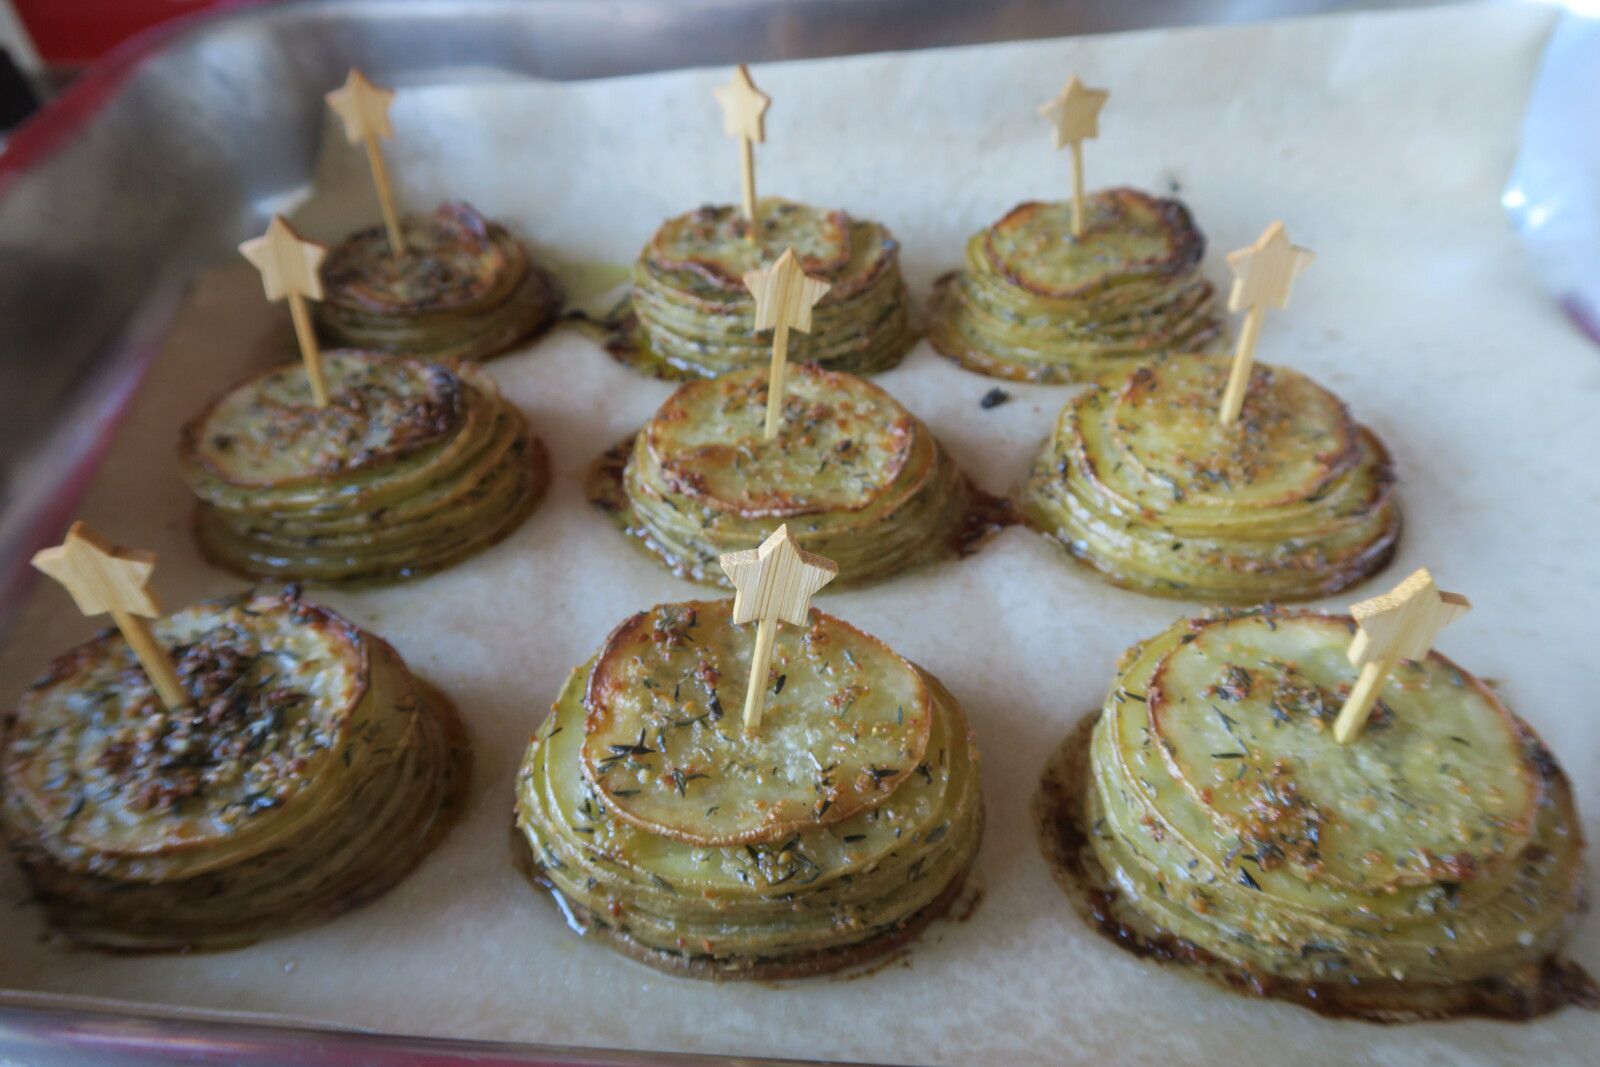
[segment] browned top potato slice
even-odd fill
[[[1343,619],[1308,615],[1285,621],[1261,615],[1197,623],[1159,665],[1148,689],[1151,728],[1174,775],[1225,833],[1238,835],[1242,850],[1285,862],[1309,881],[1367,891],[1485,877],[1522,853],[1533,830],[1539,787],[1516,721],[1488,689],[1437,653],[1397,667],[1382,691],[1380,708],[1359,738],[1343,746],[1333,738],[1332,723],[1356,674],[1344,655],[1352,633]]]
[[[765,714],[758,732],[746,734],[739,719],[757,626],[730,624],[730,599],[662,605],[630,618],[610,635],[587,682],[582,757],[585,775],[618,817],[659,834],[706,846],[770,842],[799,829],[837,822],[881,804],[917,768],[927,747],[933,712],[933,696],[915,668],[880,642],[837,619],[813,609],[807,629],[785,628],[775,642]]]
[[[125,856],[240,847],[258,813],[271,810],[275,827],[297,822],[327,782],[319,770],[338,757],[368,686],[368,655],[349,623],[316,606],[278,596],[194,606],[154,622],[155,637],[168,649],[195,703],[179,713],[164,708],[121,638],[111,631],[56,661],[50,673],[23,696],[5,741],[3,773],[10,791],[40,825],[57,826],[56,848]]]
[[[498,290],[513,287],[529,267],[521,244],[464,202],[443,204],[432,216],[407,215],[402,221],[408,251],[401,257],[391,253],[386,229],[379,225],[359,231],[333,249],[322,269],[329,303],[370,312],[384,313],[448,311],[471,307]]]
[[[285,487],[386,466],[396,459],[447,439],[460,425],[464,410],[463,387],[458,375],[439,365],[382,354],[343,350],[324,353],[324,370],[331,403],[322,409],[315,405],[304,369],[298,362],[282,366],[241,384],[209,406],[185,427],[181,447],[183,455],[229,485],[243,487]]]
[[[735,206],[707,206],[665,221],[643,253],[650,266],[666,271],[689,270],[718,285],[744,293],[743,274],[770,264],[787,249],[793,249],[807,275],[827,276],[842,270],[851,259],[850,219],[843,211],[824,211],[789,201],[770,199],[762,202],[754,228]]]
[[[672,489],[712,509],[750,516],[790,517],[815,512],[853,511],[867,506],[892,484],[909,461],[917,431],[916,419],[882,389],[858,376],[802,365],[788,370],[784,432],[771,442],[763,438],[766,373],[743,372],[684,385],[666,402],[646,428],[646,445],[658,462],[662,478]]]
[[[1120,480],[1141,479],[1157,495],[1174,494],[1190,507],[1268,508],[1311,499],[1351,467],[1357,455],[1355,426],[1341,400],[1310,379],[1288,368],[1261,366],[1257,371],[1239,422],[1225,427],[1216,416],[1232,362],[1224,357],[1166,360],[1137,369],[1123,384],[1109,413],[1110,449],[1127,464]]]
[[[1074,299],[1096,294],[1136,280],[1185,274],[1199,265],[1205,245],[1186,208],[1176,200],[1158,199],[1133,188],[1117,188],[1097,192],[1089,199],[1085,231],[1081,237],[1072,237],[1070,201],[1028,202],[1019,205],[986,232],[986,254],[995,271],[1016,285],[1043,298]]]

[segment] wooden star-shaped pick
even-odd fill
[[[161,611],[148,587],[156,562],[154,554],[117,547],[82,521],[72,524],[62,545],[38,551],[32,559],[32,565],[57,581],[67,590],[82,613],[90,616],[116,612],[151,618],[160,617]]]
[[[724,554],[718,560],[736,590],[731,620],[736,624],[758,622],[743,713],[744,728],[748,733],[757,730],[763,715],[772,651],[779,621],[801,626],[808,622],[811,597],[837,575],[837,565],[831,560],[798,549],[785,525],[781,525],[756,549]]]
[[[239,246],[240,252],[260,271],[267,298],[275,302],[296,295],[320,301],[324,297],[319,268],[329,252],[325,245],[301,237],[281,215],[274,215],[268,229],[262,236],[246,241]]]
[[[1272,306],[1282,309],[1287,308],[1294,279],[1316,258],[1313,251],[1291,244],[1282,221],[1274,221],[1253,244],[1227,254],[1227,262],[1235,277],[1229,298],[1229,310],[1235,312],[1252,308]]]
[[[733,618],[736,625],[756,621],[777,620],[803,626],[807,622],[811,596],[837,576],[838,568],[832,560],[798,549],[785,523],[780,526],[756,549],[723,554],[718,561],[736,589]]]
[[[360,144],[369,137],[390,138],[394,135],[389,112],[395,97],[395,91],[374,86],[359,69],[351,68],[343,87],[325,94],[325,102],[341,118],[347,139],[352,144]]]
[[[160,617],[160,608],[148,587],[156,562],[154,554],[117,547],[80,521],[73,524],[62,545],[36,552],[31,564],[61,584],[86,616],[110,613],[166,708],[179,709],[187,703],[187,696],[169,656],[156,640],[145,619]]]
[[[1073,75],[1058,95],[1040,106],[1037,113],[1051,121],[1054,132],[1054,146],[1058,148],[1098,137],[1098,115],[1109,95],[1109,91],[1087,88],[1077,76]]]
[[[1454,620],[1471,609],[1470,601],[1462,595],[1439,590],[1427,568],[1420,568],[1389,592],[1353,605],[1350,612],[1360,625],[1348,651],[1349,662],[1358,667],[1389,657],[1416,661],[1427,655],[1439,633]]]
[[[754,85],[746,64],[740,64],[728,84],[714,88],[713,93],[722,110],[725,134],[758,143],[764,142],[764,116],[771,103],[771,98]]]
[[[1428,570],[1422,567],[1389,592],[1352,606],[1351,613],[1360,626],[1347,651],[1350,662],[1362,669],[1334,724],[1334,737],[1341,744],[1347,744],[1361,733],[1388,675],[1401,659],[1420,660],[1428,654],[1438,633],[1453,620],[1470,609],[1470,603],[1460,595],[1439,590]]]
[[[756,302],[755,329],[759,331],[770,329],[794,329],[807,334],[811,328],[812,308],[831,288],[829,283],[807,276],[793,250],[789,247],[771,266],[747,272],[742,280]]]

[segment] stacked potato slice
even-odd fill
[[[449,702],[413,677],[391,647],[328,610],[285,596],[256,596],[201,604],[154,623],[155,636],[171,652],[191,705],[173,713],[161,705],[125,641],[111,630],[61,658],[22,698],[0,749],[0,823],[52,925],[73,942],[111,949],[149,951],[231,947],[340,912],[377,897],[405,875],[442,835],[462,796],[471,758]]]
[[[954,899],[976,850],[983,825],[976,753],[961,708],[937,681],[872,638],[823,613],[812,611],[808,628],[779,635],[760,733],[747,735],[736,718],[754,645],[754,626],[732,627],[728,601],[660,605],[621,624],[592,662],[573,672],[530,747],[518,776],[516,822],[533,870],[578,926],[652,966],[700,976],[776,978],[828,971],[869,959],[912,936]]]
[[[792,246],[806,273],[832,285],[813,311],[811,332],[790,335],[789,358],[858,373],[876,372],[897,364],[913,343],[908,294],[899,270],[899,244],[882,225],[784,200],[761,200],[753,232],[737,207],[707,207],[666,221],[641,253],[633,271],[632,312],[620,324],[608,347],[621,361],[665,378],[708,377],[769,361],[770,336],[755,334],[755,305],[742,280],[746,272],[767,266]]]
[[[520,413],[500,395],[491,378],[466,364],[453,371],[440,365],[374,353],[335,351],[325,355],[324,366],[331,402],[325,409],[314,406],[305,372],[297,363],[252,379],[219,399],[185,428],[180,447],[181,472],[199,499],[195,529],[202,550],[213,561],[245,575],[326,581],[354,581],[407,577],[442,568],[495,542],[515,528],[538,501],[548,480],[546,453]]]
[[[1086,871],[1102,895],[1100,918],[1255,990],[1379,1017],[1505,1009],[1517,1013],[1549,1009],[1559,992],[1540,988],[1539,969],[1557,948],[1582,895],[1581,836],[1568,783],[1551,755],[1485,685],[1438,654],[1399,666],[1383,690],[1378,712],[1353,744],[1338,745],[1331,727],[1356,673],[1345,656],[1355,626],[1345,617],[1270,612],[1181,622],[1129,652],[1091,736],[1080,817],[1091,859]]]
[[[854,375],[804,365],[788,369],[784,420],[775,440],[763,439],[768,371],[763,367],[736,371],[716,380],[687,382],[674,393],[639,434],[604,457],[591,476],[590,497],[682,577],[727,586],[717,563],[718,555],[759,543],[780,523],[788,522],[800,546],[838,562],[841,584],[859,584],[885,578],[917,564],[956,556],[1003,520],[1002,505],[971,485],[926,426],[880,388]]]
[[[1401,528],[1389,456],[1375,435],[1354,423],[1340,400],[1310,380],[1284,367],[1256,366],[1238,423],[1224,428],[1216,417],[1230,362],[1222,357],[1178,356],[1139,368],[1116,386],[1096,386],[1069,401],[1022,490],[1022,509],[1029,522],[1121,585],[1149,593],[1249,605],[1271,600],[1304,599],[1332,593],[1382,568],[1392,554]]]
[[[523,244],[502,227],[485,219],[467,204],[445,203],[431,216],[407,216],[401,221],[408,251],[399,257],[393,254],[383,225],[358,231],[331,251],[322,272],[326,296],[315,308],[318,330],[331,344],[441,360],[479,360],[500,354],[545,331],[555,320],[564,298],[554,276],[532,263]]]
[[[1027,202],[967,242],[965,268],[939,279],[929,306],[927,333],[935,348],[973,371],[997,377],[1045,383],[1088,380],[1165,351],[1200,351],[1222,332],[1215,312],[1213,287],[1199,273],[1205,242],[1181,202],[1158,199],[1133,189],[1119,188],[1090,194],[1084,235],[1072,237],[1069,202]]]

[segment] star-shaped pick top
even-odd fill
[[[739,64],[729,83],[714,88],[713,93],[722,110],[725,134],[758,143],[764,142],[764,116],[772,100],[753,83],[746,64]]]
[[[60,583],[85,615],[110,614],[164,705],[171,710],[183,707],[189,700],[167,651],[158,643],[145,619],[157,618],[162,612],[148,587],[156,562],[154,554],[117,547],[81,521],[73,523],[62,545],[42,550],[31,559],[34,566]]]
[[[1058,149],[1085,139],[1092,139],[1098,137],[1098,115],[1109,95],[1108,90],[1087,88],[1077,76],[1073,74],[1058,95],[1040,106],[1037,113],[1051,121],[1054,132],[1054,145]]]
[[[1275,221],[1249,246],[1230,252],[1226,258],[1235,278],[1229,297],[1229,310],[1234,312],[1259,307],[1274,306],[1280,309],[1286,309],[1294,280],[1315,258],[1313,251],[1291,244],[1282,221]]]
[[[718,560],[736,590],[733,614],[733,623],[781,621],[802,626],[807,622],[811,597],[837,576],[838,568],[832,560],[798,549],[786,525],[782,524],[755,549],[723,554]]]
[[[1439,590],[1428,568],[1420,568],[1389,592],[1353,605],[1350,611],[1360,627],[1348,650],[1349,662],[1359,667],[1388,658],[1417,660],[1427,656],[1438,634],[1448,625],[1472,607],[1465,596]]]
[[[280,214],[274,216],[266,232],[261,236],[242,243],[238,249],[261,273],[267,298],[273,302],[297,295],[320,301],[324,297],[319,268],[328,253],[326,246],[301,237]]]
[[[66,589],[81,612],[90,616],[114,612],[149,618],[158,618],[162,612],[148,587],[156,562],[154,554],[117,547],[82,521],[73,523],[62,545],[38,551],[32,559],[32,565],[58,582]]]
[[[788,249],[770,266],[745,273],[743,281],[756,302],[755,328],[758,332],[767,329],[792,328],[808,334],[811,328],[812,308],[831,288],[829,283],[807,276],[792,248]]]
[[[326,103],[342,120],[347,140],[352,144],[360,144],[369,137],[392,138],[393,132],[389,113],[395,96],[395,91],[374,86],[359,69],[351,68],[343,86],[324,95]]]

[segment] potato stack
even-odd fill
[[[774,440],[763,439],[768,370],[760,366],[681,386],[637,436],[605,457],[590,476],[590,498],[680,576],[727,587],[717,557],[761,542],[777,525],[787,522],[799,546],[837,561],[842,585],[858,585],[886,578],[918,564],[956,557],[1004,520],[1001,506],[970,483],[926,426],[879,387],[855,375],[804,365],[788,369],[783,422]]]
[[[1154,947],[1235,986],[1370,1018],[1405,1019],[1475,1011],[1534,1015],[1564,995],[1538,977],[1570,928],[1583,894],[1582,836],[1566,777],[1527,725],[1508,711],[1489,687],[1438,653],[1396,667],[1364,732],[1346,746],[1334,740],[1332,725],[1357,673],[1345,657],[1355,626],[1349,617],[1269,612],[1182,621],[1127,652],[1084,753],[1082,736],[1062,750],[1080,771],[1063,775],[1065,803],[1053,815],[1077,822],[1084,905],[1096,924],[1129,948]]]
[[[564,302],[561,287],[551,274],[534,264],[521,241],[462,202],[449,202],[430,216],[406,216],[401,223],[407,251],[395,256],[382,224],[359,231],[332,249],[321,273],[326,297],[314,306],[318,331],[330,345],[408,355],[435,361],[482,360],[505,352],[541,334],[553,324]]]
[[[324,365],[331,401],[324,409],[314,405],[305,371],[296,363],[245,382],[212,404],[184,429],[180,446],[180,470],[199,500],[194,526],[201,549],[212,561],[246,576],[330,582],[372,581],[411,577],[445,567],[492,544],[512,531],[535,505],[549,480],[546,453],[519,411],[503,398],[490,377],[466,364],[457,369],[416,360],[349,350],[326,353]]]
[[[980,374],[1020,381],[1051,383],[1092,380],[1163,352],[1203,350],[1221,335],[1212,286],[1199,272],[1206,242],[1180,201],[1155,198],[1132,188],[1097,191],[1087,198],[1085,231],[1081,237],[1072,236],[1070,202],[1025,202],[967,242],[965,267],[938,280],[928,310],[927,336],[937,350]]]
[[[764,717],[757,733],[746,732],[737,719],[757,628],[730,623],[730,600],[662,605],[638,614],[617,627],[595,659],[572,673],[528,750],[517,779],[516,823],[530,872],[553,893],[573,924],[643,962],[675,973],[718,978],[783,978],[835,970],[875,957],[910,938],[954,900],[976,851],[983,823],[976,754],[961,707],[937,681],[874,639],[814,609],[807,627],[786,630],[777,638]]]
[[[607,346],[617,358],[641,370],[666,378],[710,377],[770,361],[771,335],[755,333],[755,303],[742,280],[747,272],[771,265],[787,248],[793,248],[805,273],[832,286],[813,311],[811,332],[789,337],[789,359],[862,374],[877,372],[897,364],[914,342],[908,293],[899,271],[899,242],[880,224],[780,199],[761,200],[753,226],[735,206],[708,206],[666,221],[642,251],[634,267],[631,312],[622,319]]]
[[[332,612],[289,596],[249,596],[197,605],[154,623],[155,638],[170,651],[190,703],[177,711],[163,707],[122,636],[111,630],[59,658],[46,675],[24,694],[0,742],[0,827],[54,929],[73,943],[114,950],[173,951],[232,947],[331,916],[377,897],[403,877],[439,839],[463,798],[471,757],[450,704],[411,674],[392,648]]]
[[[1116,583],[1145,593],[1242,605],[1317,597],[1335,592],[1381,569],[1392,556],[1401,529],[1390,459],[1378,437],[1355,423],[1337,397],[1293,370],[1257,364],[1237,424],[1224,427],[1216,417],[1231,365],[1226,357],[1178,356],[1144,366],[1115,383],[1092,387],[1068,401],[1021,491],[1025,519]]]

